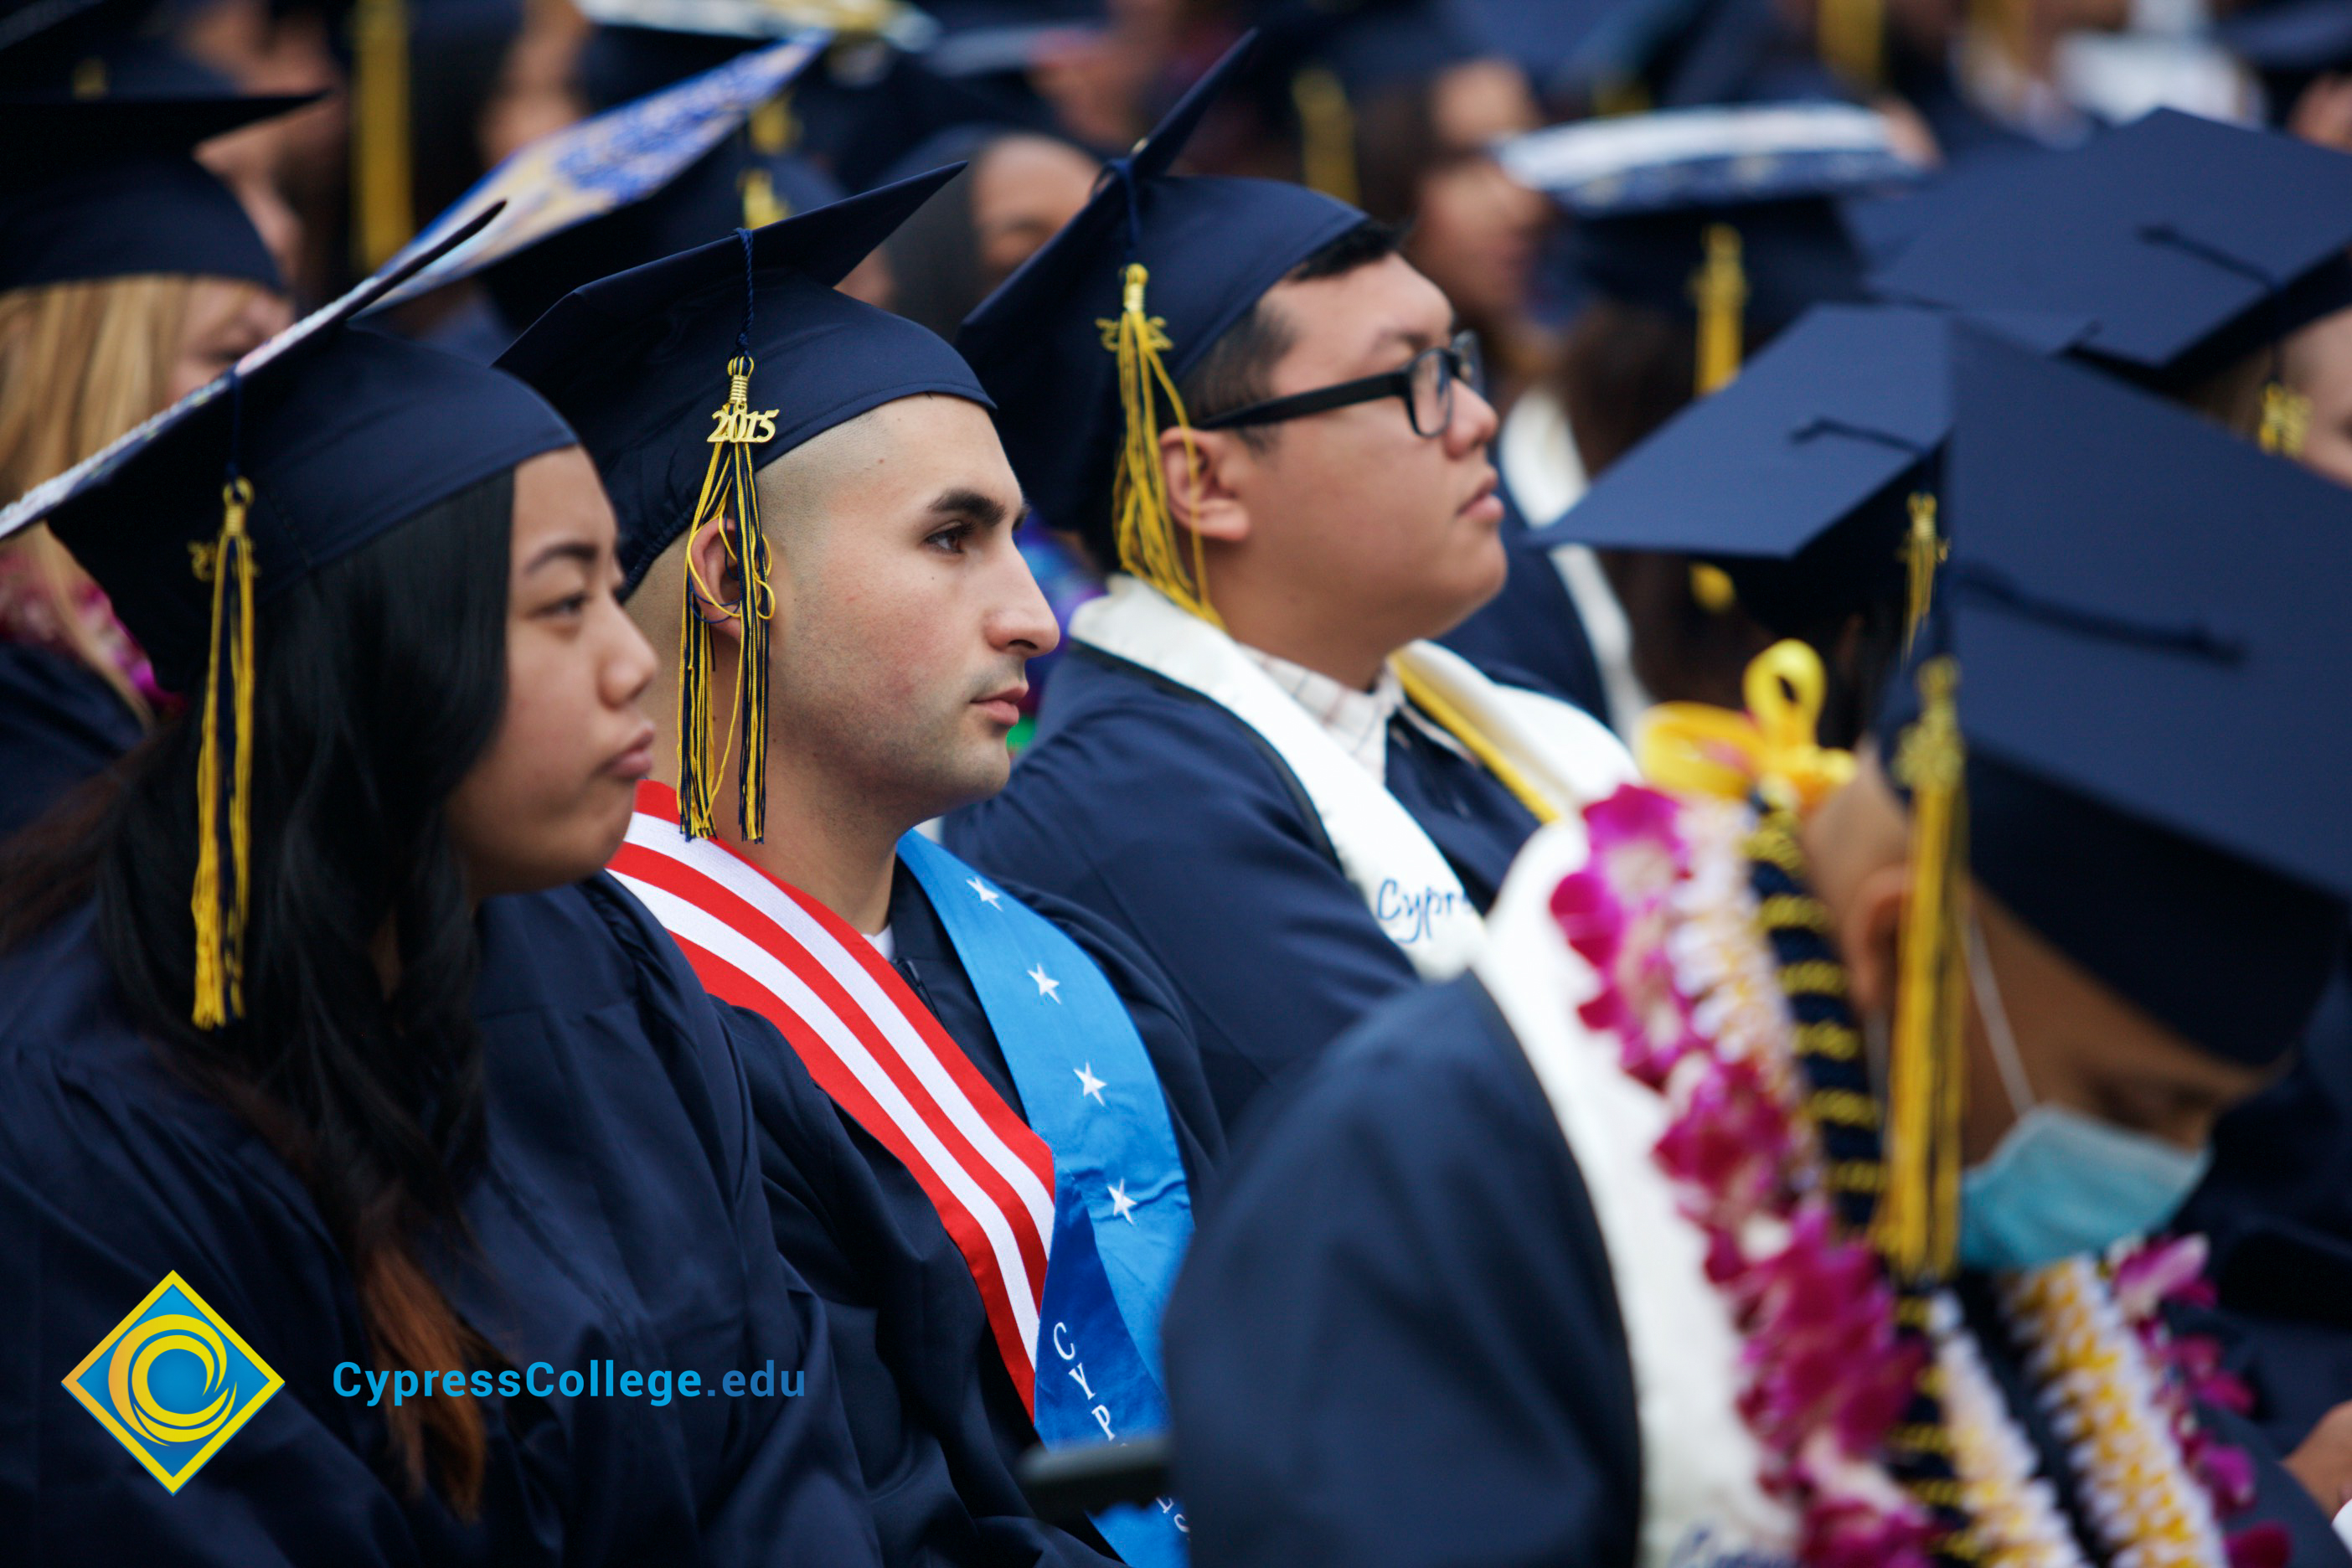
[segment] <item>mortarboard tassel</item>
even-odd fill
[[[1731,224],[1709,224],[1704,232],[1705,261],[1692,278],[1690,289],[1698,314],[1696,391],[1702,398],[1736,378],[1741,364],[1743,349],[1743,313],[1749,292],[1742,264],[1740,235]]]
[[[373,273],[415,234],[410,159],[409,26],[404,0],[356,0],[350,25],[353,61],[350,94],[350,137],[352,165],[352,236],[355,267],[362,273]]]
[[[1899,1280],[1941,1279],[1952,1269],[1958,1237],[1963,1072],[1961,1029],[1965,978],[1962,911],[1967,860],[1965,752],[1956,716],[1957,668],[1949,658],[1924,663],[1917,675],[1923,712],[1897,746],[1894,773],[1912,791],[1912,878],[1900,939],[1888,1098],[1887,1179],[1877,1240]]]
[[[249,834],[255,659],[253,611],[256,568],[246,521],[253,493],[249,481],[236,476],[224,487],[224,524],[213,544],[191,546],[193,570],[213,589],[207,673],[200,713],[197,799],[198,858],[192,901],[196,949],[193,1021],[198,1028],[217,1028],[242,1014],[241,985],[245,933],[249,906]],[[232,885],[224,897],[221,841],[224,808],[223,726],[229,728],[226,810]]]
[[[1852,84],[1869,89],[1882,86],[1884,76],[1884,15],[1881,0],[1820,0],[1816,23],[1817,48],[1822,62]]]
[[[1115,353],[1125,432],[1112,490],[1119,566],[1161,591],[1178,605],[1213,625],[1223,626],[1206,595],[1205,549],[1198,534],[1192,535],[1190,574],[1182,562],[1160,452],[1160,429],[1155,389],[1164,394],[1183,439],[1188,475],[1195,472],[1197,460],[1181,400],[1160,356],[1171,347],[1163,319],[1146,315],[1144,300],[1150,273],[1140,263],[1129,263],[1124,269],[1121,314],[1116,321],[1097,320],[1104,347]]]
[[[1948,555],[1949,543],[1939,536],[1937,520],[1937,505],[1936,496],[1922,491],[1908,497],[1910,525],[1904,551],[1906,574],[1906,596],[1903,647],[1907,658],[1931,607],[1936,574]]]
[[[2273,378],[2263,388],[2259,440],[2263,451],[2292,458],[2300,458],[2306,443],[2312,409],[2311,400]]]
[[[776,192],[772,174],[764,168],[754,167],[744,171],[739,182],[743,227],[756,229],[793,216],[791,207]]]
[[[692,584],[682,609],[679,739],[680,827],[690,837],[712,837],[719,756],[740,745],[739,824],[745,839],[755,842],[763,837],[769,630],[774,609],[769,548],[759,521],[753,447],[772,438],[777,410],[755,411],[749,406],[749,381],[754,363],[747,352],[729,360],[729,398],[713,415],[715,427],[706,439],[713,447],[688,532],[688,564]],[[701,606],[715,604],[740,621],[736,694],[726,746],[714,749],[711,695],[711,633]],[[740,599],[723,602],[694,568],[693,541],[706,525],[725,528],[731,517],[738,526],[726,543],[740,580]]]
[[[1356,117],[1342,83],[1333,70],[1318,65],[1299,71],[1292,79],[1291,96],[1301,131],[1301,183],[1351,205],[1360,205],[1356,157]]]

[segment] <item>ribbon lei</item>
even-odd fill
[[[1852,753],[1816,743],[1817,724],[1826,692],[1826,678],[1816,651],[1801,641],[1791,638],[1774,645],[1750,663],[1744,677],[1745,714],[1695,702],[1664,703],[1646,714],[1635,747],[1643,776],[1670,790],[1738,800],[1759,791],[1775,804],[1806,814],[1854,775]]]
[[[246,521],[253,493],[249,481],[238,477],[225,486],[223,527],[210,548],[192,547],[194,571],[212,584],[213,599],[206,679],[201,706],[197,788],[198,859],[191,904],[195,937],[195,973],[192,1020],[198,1028],[218,1028],[243,1013],[241,987],[245,934],[249,909],[249,842],[255,658],[254,590],[257,570]],[[224,902],[222,849],[224,723],[228,727],[227,816],[231,889]],[[224,714],[224,677],[227,687]]]
[[[1141,264],[1129,264],[1123,272],[1122,310],[1116,321],[1097,320],[1104,345],[1116,354],[1125,435],[1114,480],[1113,500],[1118,552],[1121,568],[1154,586],[1191,614],[1222,628],[1222,622],[1207,599],[1205,550],[1199,534],[1191,534],[1189,573],[1180,546],[1160,454],[1157,394],[1164,394],[1183,439],[1188,481],[1197,485],[1197,458],[1181,399],[1161,357],[1172,346],[1162,318],[1146,315],[1144,299],[1150,273]]]

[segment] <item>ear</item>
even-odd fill
[[[740,616],[728,606],[739,603],[742,591],[742,578],[730,547],[735,524],[731,516],[723,516],[715,521],[707,522],[695,531],[686,549],[684,595],[688,612],[699,616],[717,637],[731,645],[740,638]]]
[[[1235,544],[1248,538],[1252,519],[1236,486],[1245,479],[1254,455],[1237,435],[1229,431],[1197,431],[1180,426],[1160,432],[1160,456],[1174,521],[1205,539]]]
[[[1903,911],[1910,891],[1912,877],[1908,862],[1899,861],[1876,868],[1863,878],[1844,908],[1836,934],[1847,973],[1852,1007],[1857,1017],[1866,1017],[1892,1007],[1896,985],[1899,942]]]

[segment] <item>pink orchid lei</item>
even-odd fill
[[[1751,822],[1744,805],[1628,786],[1586,810],[1591,851],[1585,868],[1561,880],[1550,906],[1566,939],[1603,980],[1600,994],[1580,1009],[1585,1025],[1618,1039],[1624,1071],[1667,1100],[1673,1115],[1654,1155],[1674,1184],[1682,1213],[1705,1235],[1709,1281],[1727,1297],[1746,1344],[1739,1412],[1767,1458],[1760,1483],[1798,1514],[1800,1561],[1815,1568],[1927,1568],[1936,1523],[1885,1471],[1877,1457],[1910,1397],[1924,1352],[1897,1333],[1895,1301],[1868,1246],[1839,1237],[1802,1098],[1788,1013],[1769,953],[1759,941],[1742,847]]]

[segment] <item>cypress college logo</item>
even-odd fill
[[[64,1385],[164,1487],[174,1494],[282,1385],[282,1379],[174,1272],[169,1273],[63,1381]]]

